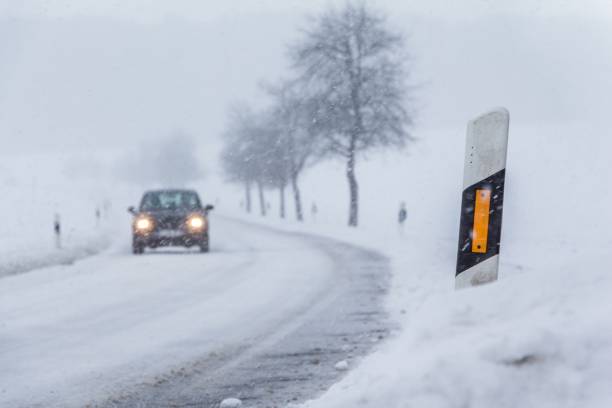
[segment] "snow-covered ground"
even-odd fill
[[[128,233],[117,239],[111,250],[68,266],[62,265],[44,268],[0,279],[0,402],[0,406],[23,407],[39,406],[80,407],[92,403],[97,406],[130,407],[192,402],[206,407],[228,398],[239,397],[265,404],[269,401],[303,400],[329,386],[338,376],[333,364],[351,354],[360,354],[371,347],[371,336],[378,336],[384,324],[362,322],[362,316],[382,312],[380,285],[387,281],[389,275],[372,272],[386,268],[386,259],[377,267],[377,260],[367,252],[353,249],[324,240],[273,231],[239,222],[212,217],[212,250],[208,255],[182,249],[159,249],[141,256],[131,255]]]
[[[304,225],[277,219],[276,193],[268,192],[272,212],[265,219],[254,214],[246,218],[279,228],[326,236],[380,251],[392,260],[392,285],[386,306],[400,328],[391,339],[378,345],[377,351],[361,361],[348,360],[349,374],[319,399],[306,403],[306,408],[427,406],[432,407],[551,406],[609,407],[612,384],[612,303],[607,299],[612,287],[612,231],[612,193],[609,185],[612,169],[607,158],[611,150],[608,134],[583,124],[552,127],[511,126],[502,245],[500,280],[494,284],[457,292],[453,288],[464,138],[463,129],[422,131],[419,140],[406,154],[389,154],[358,163],[362,202],[362,226],[356,230],[345,227],[346,189],[341,163],[324,163],[308,171],[302,183],[307,219]],[[96,252],[114,242],[114,255],[127,252],[127,216],[122,208],[136,201],[139,189],[114,184],[92,164],[105,161],[95,157],[84,167],[81,160],[50,156],[21,156],[3,161],[3,187],[7,194],[0,204],[5,215],[0,267],[5,275],[45,265],[69,262],[72,258]],[[39,289],[50,295],[64,274],[84,274],[81,279],[103,280],[103,288],[144,271],[130,268],[128,256],[120,267],[103,257],[77,264],[77,269],[47,269],[24,275],[13,284],[3,279],[2,307],[4,333],[12,308],[29,303]],[[214,173],[198,187],[208,201],[216,200],[221,213],[239,215],[240,191],[226,187]],[[4,384],[4,398],[28,395],[32,383],[14,372]],[[61,346],[61,333],[54,329],[43,335],[28,335],[31,353],[45,353],[46,347],[35,342],[45,340]],[[62,250],[55,249],[52,232],[53,214],[60,211],[66,231]],[[399,201],[407,201],[408,221],[403,232],[394,224]],[[98,363],[112,364],[113,358],[97,361],[85,361],[62,373],[77,376]],[[94,210],[108,198],[114,207],[97,228]],[[109,302],[148,288],[131,288],[125,281],[124,292],[113,292]],[[38,369],[41,384],[52,384],[57,373]],[[33,355],[20,359],[25,364],[47,364]],[[148,338],[141,353],[161,350]],[[40,315],[50,330],[57,316]],[[70,175],[71,161],[86,177]],[[315,220],[308,211],[315,200],[319,211]],[[82,341],[83,352],[101,342]],[[242,259],[234,253],[223,263]],[[44,290],[31,282],[45,280]],[[85,270],[99,271],[98,278]],[[150,282],[156,291],[160,282]]]
[[[306,197],[316,196],[321,215],[302,226],[274,221],[283,228],[322,234],[377,250],[392,258],[393,283],[387,306],[402,328],[322,397],[306,404],[304,408],[381,407],[606,407],[612,406],[612,302],[608,299],[612,289],[612,188],[612,168],[608,158],[612,145],[609,133],[579,123],[547,127],[511,126],[501,259],[500,280],[494,284],[455,292],[454,280],[463,152],[463,131],[426,133],[408,156],[388,156],[386,162],[361,165],[364,226],[355,231],[341,226],[343,212],[325,169],[314,169],[305,180]],[[400,200],[407,201],[409,220],[403,233],[393,223]],[[338,170],[336,189],[345,181]]]
[[[420,140],[405,153],[376,155],[358,163],[362,203],[362,225],[356,230],[345,227],[346,191],[342,163],[324,163],[308,171],[302,183],[307,219],[304,225],[278,220],[275,192],[267,192],[272,211],[265,219],[254,214],[246,218],[279,228],[326,236],[376,250],[391,258],[393,277],[387,308],[400,327],[390,340],[378,344],[377,351],[361,361],[348,359],[349,374],[321,397],[304,405],[308,408],[359,406],[370,407],[492,407],[530,406],[545,407],[608,407],[611,403],[612,381],[612,304],[607,298],[611,290],[612,204],[609,133],[591,125],[530,126],[518,124],[511,127],[502,245],[500,281],[492,285],[456,292],[453,287],[461,183],[464,129],[424,130],[418,134]],[[114,244],[113,257],[127,252],[128,218],[123,207],[136,202],[140,189],[115,183],[105,157],[23,155],[4,159],[1,183],[6,194],[0,205],[4,215],[0,270],[4,276],[38,267],[68,262]],[[110,263],[107,255],[67,268],[45,269],[2,281],[3,333],[9,326],[39,323],[9,318],[15,307],[31,308],[38,289],[50,297],[63,279],[91,279],[89,289],[110,288],[109,303],[146,289],[157,290],[159,282],[151,281],[151,286],[131,288],[128,280],[118,292],[111,287],[144,271],[130,266],[130,258]],[[45,334],[27,335],[27,342],[15,331],[11,355],[20,356],[21,367],[3,381],[5,402],[31,394],[33,382],[52,390],[58,378],[79,377],[91,367],[100,367],[120,360],[106,357],[98,361],[86,360],[68,366],[49,360],[48,345],[62,349],[62,318],[53,308],[44,308]],[[241,190],[226,187],[214,173],[198,186],[206,202],[215,201],[220,213],[238,215]],[[127,336],[116,349],[121,353],[151,353],[164,348],[163,337],[132,342]],[[52,225],[54,213],[60,213],[65,232],[61,250],[54,247]],[[403,232],[394,223],[400,200],[408,204],[408,222]],[[96,226],[95,210],[107,200],[112,204],[107,216]],[[84,353],[106,342],[84,339],[74,353]],[[58,297],[69,303],[86,297],[87,290],[69,294],[60,291]],[[62,376],[42,368],[55,364],[62,369]],[[41,377],[34,381],[24,379],[32,368]],[[308,212],[313,201],[319,209],[316,219]],[[231,263],[242,259],[234,254],[222,261]],[[75,395],[75,402],[95,395]],[[227,324],[234,324],[234,315],[227,317]]]
[[[115,214],[110,197],[110,191],[106,190],[104,185],[91,178],[92,162],[84,166],[70,155],[54,154],[20,154],[11,156],[3,156],[0,165],[0,188],[2,192],[0,203],[0,213],[2,217],[0,240],[0,277],[29,271],[41,267],[58,264],[66,264],[99,252],[109,246],[116,228],[113,218]],[[54,233],[54,222],[57,215],[60,221],[61,235],[59,246]],[[96,218],[96,208],[100,213],[100,218]]]
[[[329,228],[294,226],[285,228],[322,234],[378,250],[393,258],[394,284],[388,307],[402,327],[390,340],[379,345],[377,351],[365,359],[343,380],[334,386],[321,398],[305,404],[306,408],[359,406],[368,407],[397,407],[414,406],[441,407],[513,407],[518,405],[532,407],[607,407],[611,404],[612,323],[609,318],[612,307],[607,297],[612,287],[610,272],[610,249],[603,247],[582,251],[579,256],[569,248],[541,246],[542,251],[549,251],[547,267],[527,263],[518,265],[505,257],[501,264],[501,279],[497,283],[469,290],[454,291],[452,279],[456,245],[455,239],[440,239],[424,243],[422,234],[410,231],[395,239],[374,230],[348,233],[344,228]]]
[[[287,296],[284,310],[293,310],[324,285],[327,278],[325,260],[312,255],[305,258],[302,267],[314,273],[283,274],[286,267],[280,260],[267,267],[261,261],[263,253],[255,251],[251,234],[237,233],[224,223],[222,230],[215,234],[214,251],[209,256],[184,254],[181,250],[165,251],[140,257],[130,255],[127,234],[110,253],[79,262],[71,267],[47,268],[2,280],[0,300],[3,332],[8,336],[3,340],[1,405],[26,406],[38,403],[62,406],[76,406],[117,391],[123,385],[145,381],[155,375],[164,373],[164,369],[203,355],[210,351],[233,346],[246,335],[255,336],[260,332],[251,327],[265,327],[279,319],[266,305]],[[269,246],[269,237],[259,234],[258,247]]]

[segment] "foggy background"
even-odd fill
[[[98,204],[114,196],[115,209],[137,204],[143,189],[163,185],[189,184],[199,190],[204,201],[238,208],[243,187],[225,185],[218,163],[222,134],[228,123],[228,108],[241,100],[256,108],[269,103],[260,82],[273,83],[288,72],[287,46],[297,38],[310,17],[332,5],[342,6],[344,1],[113,1],[0,1],[0,181],[21,207],[26,200],[47,219],[77,201],[88,218]],[[413,107],[418,113],[412,133],[419,140],[404,152],[373,153],[358,163],[364,225],[386,222],[392,228],[399,201],[408,201],[409,218],[426,226],[436,224],[450,237],[456,236],[466,121],[495,106],[506,106],[511,113],[508,194],[519,191],[530,196],[530,202],[507,200],[505,235],[526,235],[521,227],[547,219],[541,233],[552,237],[600,233],[603,226],[597,215],[611,199],[609,189],[600,190],[592,212],[567,216],[594,188],[582,181],[585,175],[608,175],[609,101],[612,90],[612,11],[607,1],[517,1],[504,3],[489,1],[377,1],[367,2],[388,15],[391,28],[406,34],[412,69],[410,83],[416,87]],[[321,218],[344,224],[347,193],[343,162],[329,161],[306,171],[302,186],[306,210],[316,200]],[[189,140],[186,168],[174,153],[165,156],[170,140],[178,132]],[[558,191],[569,191],[561,208],[551,211],[559,202]],[[266,193],[276,215],[277,191]],[[418,212],[421,203],[428,203],[429,213]],[[32,211],[23,210],[24,223]],[[179,181],[183,169],[190,175]],[[154,164],[164,162],[163,172]],[[557,179],[554,188],[545,184]]]
[[[201,149],[217,151],[217,140],[225,124],[228,105],[237,100],[246,100],[256,105],[265,96],[258,87],[261,80],[272,82],[286,72],[285,46],[294,39],[308,16],[337,1],[244,1],[222,2],[179,1],[173,2],[128,1],[114,2],[84,1],[2,1],[0,7],[0,154],[52,150],[63,151],[120,147],[160,138],[179,128],[194,136]],[[512,113],[514,122],[604,121],[608,114],[606,103],[612,90],[612,47],[611,10],[607,1],[521,1],[506,5],[487,1],[370,1],[374,6],[387,13],[393,26],[408,34],[408,47],[414,59],[413,83],[419,86],[416,103],[419,113],[415,135],[423,128],[454,126],[462,129],[466,120],[492,106],[505,105]]]

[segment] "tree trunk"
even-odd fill
[[[354,227],[358,226],[358,186],[355,174],[355,154],[354,150],[351,150],[348,157],[347,166],[347,177],[349,185],[350,200],[349,213],[349,218],[348,225]]]
[[[292,174],[291,181],[294,198],[295,204],[296,217],[299,222],[303,222],[303,213],[301,199],[301,195],[298,184],[297,180],[298,178],[298,174]]]
[[[266,215],[266,209],[264,193],[263,186],[261,182],[257,183],[259,198],[261,215],[265,217]]]
[[[280,195],[280,218],[283,219],[285,218],[285,184],[281,185],[279,189]]]
[[[247,213],[251,213],[251,183],[249,182],[245,182],[245,195],[246,207],[246,211]]]

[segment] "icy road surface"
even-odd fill
[[[0,279],[0,406],[21,407],[78,406],[141,407],[217,407],[224,398],[240,398],[247,407],[274,407],[315,397],[343,374],[333,366],[346,359],[350,366],[387,332],[382,302],[389,276],[387,260],[378,254],[325,239],[275,231],[236,221],[214,218],[212,228],[212,253],[204,254],[177,249],[159,250],[140,256],[129,255],[127,242],[116,247],[121,248],[68,266],[58,266]]]

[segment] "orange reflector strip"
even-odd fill
[[[491,190],[480,189],[476,191],[473,231],[472,240],[472,252],[477,253],[487,253],[487,247],[488,231],[491,191]]]

